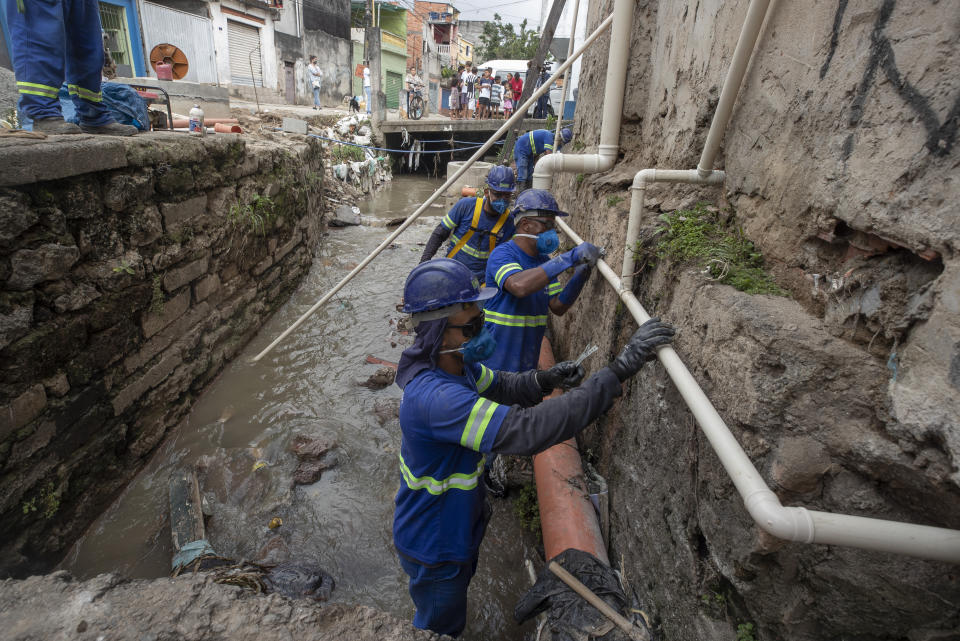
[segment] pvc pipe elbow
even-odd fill
[[[600,151],[596,154],[565,154],[558,152],[543,156],[536,163],[532,179],[532,187],[539,189],[551,189],[553,176],[558,173],[600,173],[610,170],[616,162],[619,147],[615,146],[600,145]]]
[[[784,507],[776,496],[770,489],[764,488],[755,490],[745,497],[744,501],[749,513],[762,529],[772,535],[785,540],[807,543],[812,543],[815,538],[815,530],[813,520],[806,508]]]

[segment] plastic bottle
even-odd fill
[[[189,112],[189,124],[188,126],[190,135],[194,135],[201,136],[205,135],[204,113],[197,103]]]

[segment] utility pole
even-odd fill
[[[550,12],[543,30],[537,50],[527,73],[520,99],[514,104],[518,106],[525,102],[533,93],[539,72],[551,44],[561,14],[565,4],[565,0],[553,0]],[[525,114],[517,122],[514,127],[508,134],[501,153],[500,161],[509,160],[512,156],[514,142],[521,128]],[[549,101],[549,91],[546,95]],[[562,118],[562,113],[558,116]]]
[[[383,119],[383,103],[381,95],[381,48],[379,28],[374,23],[374,17],[375,13],[374,0],[366,0],[365,7],[365,44],[364,49],[371,76],[371,107],[372,119],[376,123]]]

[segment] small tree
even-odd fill
[[[519,26],[519,33],[512,23],[504,23],[500,15],[495,13],[494,20],[485,23],[480,39],[479,56],[476,62],[495,59],[522,59],[527,60],[533,57],[541,39],[535,29],[527,29],[528,20],[524,19]]]

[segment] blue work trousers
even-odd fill
[[[476,570],[477,557],[470,564],[446,563],[433,566],[424,565],[401,555],[399,559],[402,567],[409,577],[409,591],[416,608],[413,624],[416,628],[430,630],[439,634],[445,634],[455,637],[461,634],[466,624],[468,586]]]
[[[110,123],[114,120],[107,107],[102,104],[101,77],[104,60],[101,25],[98,0],[24,0],[22,13],[16,0],[4,0],[9,29],[14,68],[19,96],[19,111],[32,119],[63,118],[57,93],[66,79],[82,125],[98,126]]]
[[[517,172],[517,182],[525,182],[531,180],[530,173],[533,163],[533,157],[530,152],[515,145],[514,156]]]

